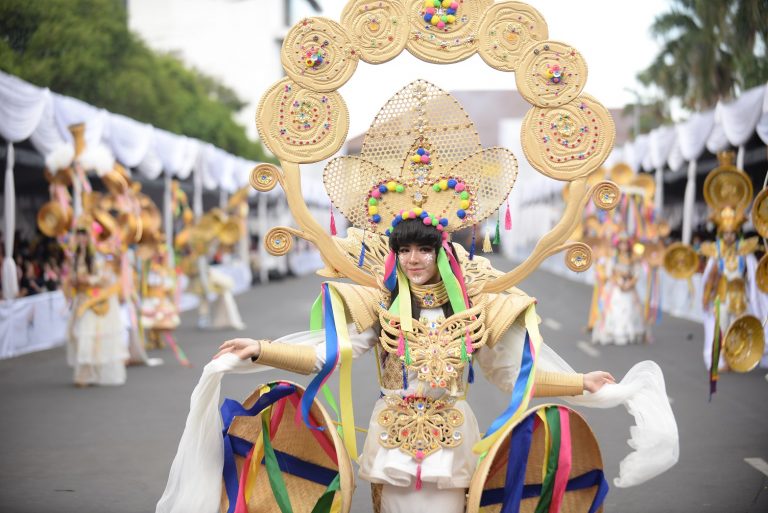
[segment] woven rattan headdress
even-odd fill
[[[522,122],[522,144],[525,156],[534,168],[553,179],[570,182],[565,211],[556,226],[539,241],[531,255],[511,272],[485,280],[485,292],[505,291],[526,277],[547,257],[565,249],[567,266],[581,272],[592,263],[589,246],[566,240],[573,233],[590,196],[600,208],[613,208],[620,197],[617,186],[604,180],[589,187],[586,177],[601,166],[613,147],[615,129],[609,113],[595,98],[583,93],[588,68],[579,51],[565,43],[549,40],[546,23],[540,13],[525,3],[510,1],[494,3],[490,0],[400,0],[380,1],[350,0],[342,13],[341,24],[322,17],[302,19],[287,34],[280,54],[287,77],[277,82],[262,96],[256,118],[261,139],[279,160],[282,168],[261,163],[251,174],[251,186],[264,193],[280,182],[299,228],[277,227],[270,230],[264,240],[268,251],[278,256],[289,252],[294,234],[316,244],[330,273],[375,287],[378,280],[313,219],[302,196],[299,165],[333,157],[346,139],[349,122],[347,106],[337,90],[351,78],[360,59],[374,65],[393,59],[405,49],[423,61],[441,64],[457,63],[478,52],[484,61],[498,70],[516,73],[517,90],[532,106]],[[451,96],[428,82],[416,81],[405,87],[385,105],[367,132],[361,156],[334,158],[325,169],[324,180],[332,201],[353,225],[366,230],[365,244],[385,244],[386,231],[404,215],[418,217],[449,232],[478,223],[492,214],[508,194],[516,178],[516,158],[504,148],[483,149],[470,119]]]

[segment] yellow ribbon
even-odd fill
[[[343,442],[353,461],[358,461],[358,455],[356,444],[355,423],[351,391],[352,385],[351,369],[352,359],[352,348],[347,327],[347,322],[343,303],[339,294],[333,287],[329,287],[333,312],[333,316],[339,341],[340,363],[340,390],[339,394]]]
[[[256,477],[261,467],[261,462],[263,458],[263,436],[259,436],[254,444],[253,451],[247,476],[247,486],[245,490],[245,500],[247,505],[250,502],[251,498],[256,491]],[[263,386],[260,390],[260,396],[268,393],[271,389],[267,386]],[[263,414],[269,415],[269,408]]]
[[[544,453],[543,458],[543,462],[541,471],[542,477],[542,483],[544,482],[547,472],[547,464],[549,459],[550,445],[550,435],[549,426],[546,418],[544,409],[539,409],[536,413],[545,429]]]
[[[412,314],[411,297],[408,278],[403,272],[398,264],[396,269],[398,280],[399,294],[398,292],[400,322],[401,328],[404,332],[411,333],[413,332]]]

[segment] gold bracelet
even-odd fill
[[[280,369],[307,375],[312,373],[315,369],[316,357],[315,348],[310,346],[303,346],[291,345],[280,343],[273,343],[263,340],[261,344],[259,356],[254,361],[257,363]]]
[[[541,371],[537,371],[534,380],[534,397],[576,396],[582,395],[584,388],[584,383],[583,374],[575,373],[565,373]]]

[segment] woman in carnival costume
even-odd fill
[[[607,280],[602,297],[602,310],[592,332],[592,342],[598,344],[610,344],[623,345],[642,342],[646,341],[646,324],[643,311],[643,306],[636,290],[636,286],[642,271],[641,266],[634,254],[632,240],[623,232],[617,239],[615,253],[612,259],[608,260],[606,271]]]
[[[428,82],[417,81],[402,89],[382,110],[367,133],[360,157],[338,157],[325,166],[324,181],[331,200],[356,228],[349,228],[347,238],[327,241],[358,265],[345,270],[367,273],[371,286],[326,282],[312,312],[312,331],[284,337],[276,341],[237,339],[225,341],[194,393],[190,416],[158,512],[183,511],[191,493],[200,511],[218,508],[222,482],[204,482],[202,470],[214,476],[221,449],[207,433],[222,433],[216,412],[220,374],[255,372],[267,366],[304,374],[318,373],[302,397],[301,412],[306,424],[310,404],[331,372],[340,365],[341,427],[347,452],[359,463],[359,476],[382,488],[376,506],[384,513],[415,511],[464,512],[465,498],[479,455],[503,441],[499,435],[521,419],[532,396],[571,396],[574,403],[602,407],[624,404],[637,416],[632,438],[636,451],[622,463],[619,487],[641,483],[673,465],[677,458],[677,430],[666,396],[660,369],[652,361],[636,365],[619,385],[608,372],[576,373],[541,341],[534,300],[516,288],[500,285],[497,293],[487,289],[504,274],[491,267],[488,261],[451,244],[449,233],[490,218],[508,195],[517,176],[517,159],[504,148],[482,149],[473,124],[451,96]],[[372,412],[366,441],[358,458],[351,398],[351,363],[371,349],[376,353],[381,396]],[[488,379],[512,396],[509,407],[482,436],[466,397],[468,385],[474,381],[475,361]],[[272,234],[274,248],[285,249],[287,234]],[[279,178],[291,202],[297,193],[284,178]],[[393,118],[401,126],[426,127],[407,131],[392,128]],[[343,262],[338,263],[324,271],[339,276]],[[277,176],[276,170],[260,175],[266,181]],[[210,447],[201,449],[200,439],[209,440]],[[194,460],[209,451],[214,457]],[[204,422],[212,422],[211,429],[200,428]]]
[[[67,353],[69,365],[74,367],[74,381],[77,386],[100,385],[123,385],[126,379],[125,363],[129,356],[124,339],[124,330],[119,303],[120,283],[105,259],[114,256],[105,254],[95,248],[92,233],[99,233],[105,228],[93,219],[89,213],[79,219],[75,235],[75,247],[72,258],[71,277],[71,286],[75,294],[72,306]]]

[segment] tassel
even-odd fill
[[[408,380],[407,369],[404,363],[401,363],[402,376],[403,382],[403,390],[407,390],[408,388]]]
[[[495,231],[495,235],[493,241],[493,245],[499,245],[500,241],[500,217],[501,216],[497,215],[497,221]]]
[[[505,225],[505,229],[506,231],[510,231],[512,227],[512,222],[510,209],[508,200],[507,198],[506,204]]]
[[[469,365],[468,379],[468,383],[470,384],[474,383],[474,377],[473,360],[474,359],[470,358]]]
[[[415,490],[419,491],[422,489],[421,470],[421,463],[418,463],[416,472],[415,483]]]
[[[333,209],[332,205],[330,208],[330,232],[332,236],[336,236],[337,232],[335,220]]]
[[[473,227],[472,237],[469,255],[469,260],[473,260],[474,254],[475,256],[476,246],[476,238],[477,226],[476,223]]]
[[[398,351],[397,349],[398,356],[402,356],[401,357],[405,355],[405,343],[403,334],[402,329],[401,329],[399,333],[398,342]]]
[[[493,252],[493,250],[491,244],[490,236],[490,232],[486,231],[482,249],[484,253],[489,253]]]
[[[361,249],[358,261],[358,267],[362,267],[364,263],[366,250],[365,242],[361,242]]]

